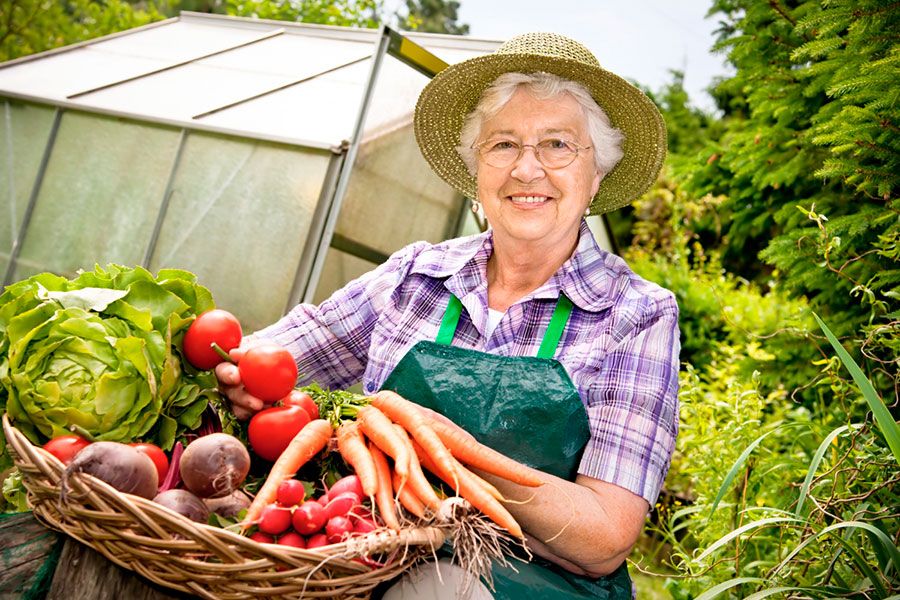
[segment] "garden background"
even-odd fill
[[[610,215],[621,253],[638,273],[674,291],[681,309],[682,350],[680,436],[665,490],[631,559],[640,597],[678,598],[886,598],[900,595],[900,434],[897,427],[900,349],[900,84],[900,3],[883,0],[713,0],[708,14],[720,24],[713,48],[724,55],[735,73],[712,86],[717,112],[698,110],[684,90],[684,73],[673,72],[668,86],[645,90],[658,104],[668,124],[669,158],[654,188],[629,208]],[[0,61],[127,29],[188,10],[370,28],[383,20],[405,29],[466,34],[469,28],[458,20],[459,1],[411,0],[397,13],[388,11],[381,0],[224,0],[104,0],[0,0]]]

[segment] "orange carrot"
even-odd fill
[[[544,483],[534,470],[479,442],[462,428],[434,419],[428,419],[429,424],[444,444],[458,460],[466,464],[524,486],[537,487]]]
[[[331,438],[333,431],[329,421],[322,419],[318,419],[308,423],[294,437],[276,461],[262,486],[259,490],[251,503],[241,524],[242,532],[254,524],[259,517],[264,507],[274,502],[279,485],[285,480],[293,477],[299,469],[323,449]]]
[[[409,451],[394,429],[390,419],[375,406],[367,405],[358,409],[356,418],[363,433],[370,440],[383,452],[394,459],[394,468],[404,481],[408,478],[409,460]]]
[[[409,467],[408,486],[413,494],[432,511],[436,512],[439,509],[441,501],[428,481],[423,471],[411,439],[406,431],[400,425],[394,424],[398,434],[407,446],[410,456]],[[404,487],[397,490],[402,492]]]
[[[375,496],[375,501],[385,525],[394,530],[399,530],[400,526],[394,502],[391,478],[391,471],[385,454],[379,449],[377,445],[370,441],[368,447],[372,456],[378,478],[378,486]]]
[[[464,470],[492,496],[499,501],[506,500],[499,490],[489,482],[485,480],[475,473],[468,470],[464,465],[457,463],[457,470]],[[422,465],[427,469],[436,475],[440,476],[437,467],[424,452],[418,444],[413,441],[414,449]]]
[[[439,468],[443,469],[455,479],[455,465],[450,452],[431,427],[417,405],[405,399],[392,391],[384,390],[372,397],[372,406],[377,407],[393,421],[401,425],[420,445]],[[454,490],[459,488],[454,484]]]
[[[426,515],[426,507],[409,485],[403,485],[400,481],[400,476],[394,471],[392,477],[395,489],[397,490],[397,498],[401,505],[409,512],[420,518],[424,519]]]
[[[353,469],[359,478],[364,494],[370,498],[375,495],[378,485],[378,478],[373,459],[366,445],[365,440],[357,422],[353,421],[345,421],[338,429],[336,433],[338,451],[344,459]]]

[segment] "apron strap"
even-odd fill
[[[553,358],[574,305],[563,293],[559,295],[555,309],[536,356],[540,358]],[[446,309],[437,335],[434,342],[441,345],[451,345],[463,307],[462,303],[455,295],[451,293],[448,305]]]
[[[454,294],[450,294],[450,299],[442,320],[438,334],[434,343],[450,346],[456,330],[463,306],[460,300]]]
[[[573,308],[573,304],[564,294],[560,294],[553,314],[539,349],[536,356],[539,358],[553,358],[565,327]]]

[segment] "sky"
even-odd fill
[[[677,69],[685,72],[685,87],[694,105],[712,111],[715,104],[705,91],[715,77],[730,74],[722,55],[711,53],[718,17],[704,18],[712,0],[460,0],[459,22],[469,24],[471,37],[505,40],[521,33],[536,31],[551,31],[576,39],[593,51],[603,67],[627,79],[636,81],[654,91],[671,82],[670,70]]]

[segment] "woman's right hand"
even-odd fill
[[[215,374],[218,380],[218,388],[221,394],[227,399],[234,414],[240,420],[246,420],[264,407],[263,401],[247,392],[241,381],[239,369],[237,363],[248,348],[238,348],[231,350],[230,355],[235,362],[223,361],[215,367]]]

